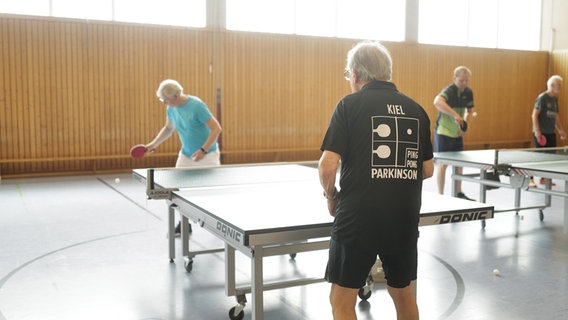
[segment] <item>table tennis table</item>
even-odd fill
[[[551,206],[551,196],[560,196],[564,198],[564,233],[568,233],[568,147],[560,148],[512,149],[473,150],[453,152],[439,152],[434,154],[434,162],[453,166],[452,173],[452,195],[457,196],[457,181],[462,181],[478,183],[480,187],[480,196],[479,201],[485,203],[488,187],[503,187],[515,190],[514,207],[505,209],[494,210],[497,212],[518,211],[538,208],[540,221],[544,219],[544,209]],[[540,193],[544,195],[544,203],[537,205],[521,206],[521,191]],[[547,179],[544,188],[529,188],[530,178],[535,176]],[[458,174],[457,169],[459,167],[479,169],[479,173],[467,174]],[[508,176],[508,182],[497,181],[489,178],[489,172],[496,172],[498,176]],[[552,190],[552,180],[564,181],[564,191]]]
[[[225,165],[216,167],[179,169],[134,169],[133,177],[146,185],[146,193],[149,199],[165,199],[168,204],[168,227],[170,262],[175,256],[173,235],[174,223],[174,212],[178,210],[182,217],[182,252],[185,257],[186,270],[191,272],[194,257],[199,254],[223,251],[225,258],[225,294],[237,297],[237,305],[228,312],[231,319],[243,319],[247,293],[252,295],[252,319],[259,320],[264,318],[263,291],[322,282],[323,278],[303,278],[274,282],[265,281],[263,275],[263,258],[278,255],[289,255],[294,257],[297,253],[328,249],[333,220],[329,214],[319,181],[317,170],[312,166],[296,163],[271,163],[247,165]],[[420,226],[443,224],[489,219],[493,218],[493,207],[489,205],[426,192],[422,196],[422,208],[420,216]],[[224,248],[190,252],[187,226],[188,218],[224,242]],[[251,259],[251,285],[237,286],[236,277],[235,254],[236,250]],[[360,290],[360,298],[369,298],[370,288]],[[322,274],[326,266],[322,264]]]

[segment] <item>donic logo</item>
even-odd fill
[[[448,215],[443,215],[440,219],[439,224],[454,223],[468,221],[479,220],[483,220],[489,218],[489,212],[485,211],[475,211],[477,212],[464,213]]]
[[[219,231],[226,237],[234,240],[238,242],[241,242],[242,234],[234,229],[218,221],[217,220],[216,229]]]

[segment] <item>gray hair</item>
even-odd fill
[[[459,66],[454,69],[454,76],[457,77],[463,72],[466,72],[470,77],[472,73],[470,69],[464,66]]]
[[[374,41],[364,41],[357,44],[348,52],[346,65],[347,69],[356,72],[361,81],[370,81],[375,80],[390,81],[392,77],[392,60],[389,52],[381,43]]]
[[[563,82],[563,78],[561,76],[557,75],[554,75],[550,77],[547,82],[547,88],[549,88],[550,89],[554,83],[556,83],[558,81]]]
[[[167,79],[163,81],[162,81],[159,86],[156,92],[157,97],[159,98],[163,95],[168,98],[172,98],[176,95],[180,95],[183,91],[183,87],[176,81],[171,79]]]

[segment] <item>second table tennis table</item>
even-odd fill
[[[532,209],[538,209],[540,220],[545,219],[543,210],[551,205],[551,196],[560,196],[564,198],[564,233],[568,233],[568,148],[561,148],[511,149],[472,150],[452,152],[439,152],[434,154],[434,162],[453,166],[452,173],[452,195],[457,196],[457,182],[462,181],[478,183],[480,187],[479,191],[480,195],[479,201],[485,203],[488,187],[502,187],[515,189],[514,207],[506,209],[494,210],[497,212],[516,211]],[[539,193],[544,195],[544,203],[537,205],[521,206],[521,193],[523,191]],[[529,182],[532,176],[546,178],[545,188],[529,188]],[[508,176],[509,182],[505,183],[489,178],[489,172],[495,172],[500,176]],[[457,167],[471,168],[479,170],[477,174],[458,174]],[[564,181],[564,191],[552,190],[552,180]]]
[[[238,304],[229,311],[230,319],[242,319],[246,302],[245,294],[251,293],[252,299],[252,319],[258,320],[263,319],[263,291],[321,282],[323,278],[304,278],[275,282],[265,282],[263,275],[263,258],[278,255],[293,255],[303,252],[328,249],[333,219],[328,213],[326,202],[322,195],[317,172],[314,168],[300,164],[278,163],[268,164],[224,166],[195,169],[137,169],[132,173],[136,179],[146,184],[146,194],[153,199],[166,199],[168,203],[168,228],[171,260],[175,254],[173,237],[174,211],[180,211],[182,218],[182,252],[186,257],[186,270],[191,271],[194,257],[198,254],[222,251],[225,256],[225,289],[227,296],[235,296]],[[422,198],[420,226],[489,219],[493,218],[493,206],[425,192]],[[189,218],[224,242],[224,248],[194,252],[189,251],[186,226]],[[236,286],[235,254],[237,250],[251,259],[251,286]]]

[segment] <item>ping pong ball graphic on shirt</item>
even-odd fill
[[[410,129],[407,129],[407,133],[408,135],[412,135],[412,129],[408,128]]]
[[[385,145],[380,145],[375,152],[380,158],[385,159],[389,157],[391,153],[391,148]]]
[[[383,137],[388,137],[391,133],[391,128],[386,124],[380,124],[375,131],[376,131],[379,136],[385,138]]]

